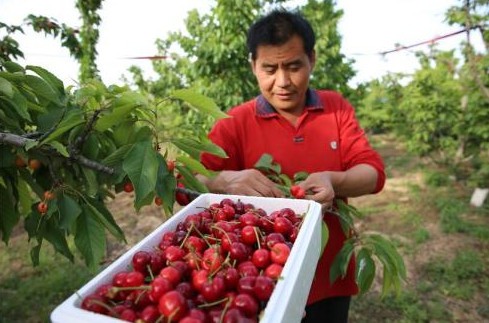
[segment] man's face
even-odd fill
[[[309,83],[309,78],[314,66],[315,60],[314,53],[311,58],[305,53],[302,40],[299,36],[295,35],[290,40],[279,46],[265,45],[258,46],[256,58],[252,63],[252,69],[257,79],[260,90],[262,94],[273,107],[281,114],[291,114],[297,116],[302,113],[305,102],[306,93]]]

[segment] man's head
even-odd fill
[[[277,112],[285,117],[290,121],[294,123],[302,112],[306,101],[306,95],[309,84],[309,79],[315,63],[315,54],[314,50],[315,38],[314,33],[309,23],[297,13],[293,13],[280,10],[276,10],[261,18],[249,28],[247,44],[251,55],[251,66],[257,80],[261,93]]]
[[[302,38],[305,52],[310,58],[314,51],[315,41],[315,34],[309,22],[298,13],[291,12],[281,9],[277,9],[262,17],[258,20],[249,28],[247,38],[247,46],[252,60],[255,60],[257,56],[257,47],[264,45],[281,45],[288,41],[292,36],[296,35]]]

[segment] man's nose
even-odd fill
[[[277,72],[277,75],[276,82],[279,87],[286,87],[290,85],[290,76],[289,72],[283,69],[279,69]]]

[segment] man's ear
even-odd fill
[[[311,67],[311,72],[313,71],[315,66],[316,60],[316,55],[315,50],[313,50],[309,58]]]
[[[255,74],[256,76],[256,61],[250,58],[249,61],[251,69],[254,75]]]

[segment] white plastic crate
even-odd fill
[[[196,213],[213,203],[219,202],[226,197],[235,201],[240,200],[244,203],[250,203],[258,208],[262,208],[268,213],[287,207],[300,214],[305,214],[305,218],[290,254],[281,274],[282,278],[278,281],[261,318],[259,323],[293,323],[300,322],[306,303],[321,248],[321,205],[311,200],[257,197],[215,194],[202,194],[188,205],[183,208],[97,275],[57,307],[51,314],[52,323],[120,323],[125,321],[84,310],[80,308],[82,299],[96,290],[98,286],[111,282],[114,275],[119,272],[127,269],[131,263],[133,255],[140,250],[151,251],[160,241],[163,233],[175,230],[177,224],[191,214]]]

